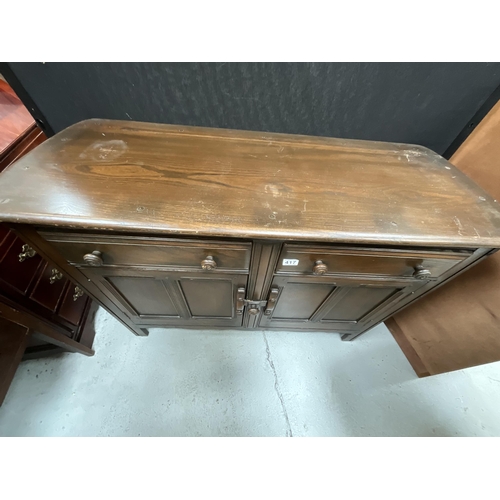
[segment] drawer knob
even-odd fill
[[[49,283],[52,285],[53,284],[57,281],[63,278],[63,274],[58,270],[59,269],[53,268],[51,272],[51,275],[49,279]]]
[[[22,251],[19,255],[19,262],[22,262],[28,258],[32,258],[36,255],[36,251],[29,246],[28,244],[24,244],[22,247]]]
[[[327,265],[320,260],[317,260],[313,268],[313,273],[316,275],[323,275],[327,273],[328,269]]]
[[[84,294],[84,291],[78,286],[75,286],[73,297],[73,301],[77,301],[80,296],[81,298]]]
[[[209,271],[213,270],[218,266],[212,256],[207,256],[203,261],[202,259],[201,265],[202,269]]]
[[[413,277],[419,279],[423,280],[427,279],[431,277],[432,273],[430,270],[426,269],[421,266],[416,266],[414,274],[413,272]]]
[[[252,315],[256,315],[259,314],[260,311],[258,307],[254,306],[253,306],[248,309],[248,313]]]
[[[103,261],[101,252],[97,251],[93,251],[92,253],[85,254],[83,257],[84,262],[89,265],[94,267],[98,267],[103,265]]]

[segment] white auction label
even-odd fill
[[[296,266],[299,264],[299,260],[297,259],[283,259],[283,266]]]

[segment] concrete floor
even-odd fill
[[[0,436],[384,436],[500,436],[500,362],[419,380],[387,329],[380,326],[351,343],[343,343],[336,334],[273,332],[210,332],[171,330],[153,330],[148,338],[136,338],[102,309],[97,314],[96,354],[92,359],[70,353],[22,363],[0,412]]]

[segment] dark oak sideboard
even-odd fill
[[[153,327],[275,329],[337,332],[349,341],[500,248],[500,214],[497,202],[443,158],[423,146],[104,120],[88,120],[72,126],[53,137],[8,168],[0,179],[0,217],[42,256],[50,259],[85,291],[139,336]]]

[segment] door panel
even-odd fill
[[[335,288],[332,284],[312,283],[308,284],[291,282],[287,286],[283,288],[274,309],[273,319],[291,319],[305,321],[309,319]]]
[[[180,317],[178,310],[166,288],[163,280],[160,280],[153,277],[137,277],[113,276],[105,278],[112,286],[130,306],[138,316],[156,315],[167,316]]]
[[[233,295],[233,284],[231,278],[183,278],[179,280],[179,285],[191,316],[193,318],[205,318],[216,317],[230,319],[233,315],[234,304]]]
[[[331,309],[322,319],[322,321],[328,320],[347,321],[359,321],[371,311],[395,294],[400,290],[394,287],[380,287],[360,286],[358,287],[350,287],[339,301],[335,303]]]
[[[127,268],[110,268],[82,269],[82,271],[137,324],[143,326],[155,326],[201,327],[205,326],[222,327],[236,327],[242,325],[243,316],[236,313],[236,291],[238,287],[246,287],[248,275],[205,272],[169,272],[136,270]]]
[[[327,277],[307,277],[293,276],[283,277],[276,275],[271,286],[280,290],[275,306],[270,315],[262,315],[259,323],[261,327],[345,332],[360,330],[366,324],[386,315],[397,308],[397,302],[426,283],[414,280],[398,281],[377,280],[341,279],[333,280]]]

